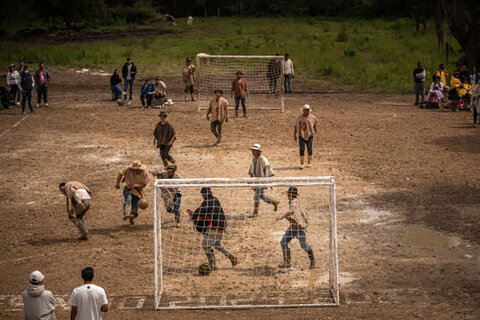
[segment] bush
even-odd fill
[[[348,41],[348,37],[347,30],[345,25],[342,25],[341,29],[340,30],[337,35],[336,41],[339,42],[346,42]]]
[[[356,55],[357,52],[355,50],[348,48],[345,50],[344,51],[344,56],[349,57],[357,56]]]

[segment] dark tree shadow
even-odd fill
[[[433,140],[433,144],[434,143],[444,148],[449,151],[459,152],[474,153],[480,153],[480,134],[476,134],[478,135],[461,136],[447,137],[443,137]]]

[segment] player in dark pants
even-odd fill
[[[163,111],[159,114],[160,121],[155,128],[153,133],[154,137],[153,143],[160,150],[160,154],[164,167],[167,167],[168,162],[175,163],[174,159],[169,153],[172,146],[176,138],[175,130],[173,126],[167,119],[167,113]]]
[[[231,262],[232,266],[236,266],[238,262],[236,257],[231,254],[221,243],[226,227],[226,218],[222,207],[218,199],[212,195],[211,189],[208,187],[203,187],[200,192],[204,200],[200,206],[193,212],[189,209],[187,210],[197,229],[197,231],[201,232],[204,236],[202,243],[202,247],[206,254],[212,271],[216,269],[216,263],[215,259],[214,248],[216,249],[228,257]]]
[[[179,227],[180,223],[180,212],[181,200],[182,194],[179,188],[161,188],[161,196],[165,206],[166,211],[175,215],[176,226]],[[181,179],[181,177],[177,172],[176,174],[177,166],[174,164],[169,164],[164,171],[153,171],[152,174],[158,179]]]

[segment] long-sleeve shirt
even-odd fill
[[[225,98],[221,97],[217,100],[218,99],[214,98],[210,101],[209,106],[207,113],[207,115],[212,114],[211,118],[211,122],[218,121],[223,122],[228,116],[228,102]]]
[[[169,143],[175,135],[175,130],[172,124],[168,121],[166,121],[163,125],[160,121],[155,128],[153,134],[155,138],[157,141],[157,148],[158,148],[162,145],[168,145]]]
[[[121,83],[122,82],[119,76],[117,75],[112,75],[110,79],[110,86],[112,87],[117,85]]]
[[[75,208],[74,208],[73,204],[73,200],[75,192],[80,189],[84,189],[88,194],[91,194],[91,190],[84,184],[80,182],[76,181],[72,181],[65,184],[65,192],[67,204],[67,210],[69,214],[74,213]]]
[[[286,212],[285,217],[290,223],[290,229],[298,230],[300,229],[304,229],[307,227],[308,223],[308,219],[307,214],[303,207],[302,207],[298,198],[293,198],[293,199],[289,201],[289,209],[287,213]]]
[[[286,75],[290,75],[288,74],[294,75],[294,68],[293,61],[291,59],[287,59],[284,63],[284,74]]]
[[[239,78],[237,78],[232,81],[232,86],[231,90],[234,94],[235,97],[244,97],[245,93],[248,92],[248,84],[246,79],[244,78],[237,79]]]
[[[198,231],[204,233],[209,229],[218,230],[225,230],[227,225],[225,215],[222,207],[218,199],[212,195],[210,193],[207,197],[191,216],[191,220],[193,220],[196,226]]]
[[[147,85],[146,83],[143,83],[141,89],[141,94],[147,94],[151,92],[153,92],[153,84],[151,84],[151,83]]]
[[[252,177],[270,177],[275,175],[274,171],[271,167],[268,160],[264,155],[260,155],[258,158],[252,157],[252,162],[248,172],[251,178]]]
[[[125,182],[128,185],[126,186],[135,184],[146,185],[149,181],[149,173],[147,168],[133,169],[130,167],[120,171],[120,174],[124,176]],[[132,194],[140,198],[143,198],[143,187],[134,187],[136,188],[129,189]]]
[[[20,75],[18,71],[16,70],[12,72],[8,72],[6,78],[7,84],[8,86],[13,85],[19,85],[20,81]]]
[[[314,115],[310,114],[308,116],[304,116],[303,113],[296,118],[295,125],[297,137],[301,137],[302,139],[307,140],[314,134],[318,123],[318,120]]]

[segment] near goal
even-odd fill
[[[236,76],[235,71],[241,71],[248,85],[249,95],[246,100],[247,109],[279,110],[284,112],[284,88],[283,83],[284,75],[283,71],[284,61],[284,56],[270,56],[212,55],[201,53],[196,55],[197,73],[196,89],[198,96],[198,112],[202,109],[208,108],[208,103],[213,96],[214,89],[221,89],[231,108],[235,106],[235,102],[231,95],[231,89],[232,81]]]
[[[194,309],[337,306],[339,302],[335,184],[333,177],[281,177],[275,178],[246,178],[174,179],[156,179],[154,186],[154,247],[155,309]],[[222,241],[223,246],[239,261],[234,268],[229,257],[214,249],[216,269],[207,276],[199,276],[199,265],[207,263],[207,255],[202,246],[204,235],[198,231],[188,213],[189,209],[195,212],[204,200],[200,192],[203,187],[209,187],[212,195],[217,198],[225,216],[226,226]],[[306,237],[315,257],[316,267],[311,270],[309,257],[295,238],[290,242],[291,268],[279,268],[278,264],[284,262],[280,243],[290,223],[285,219],[276,222],[276,217],[286,213],[289,207],[286,190],[293,185],[298,189],[298,199],[308,215],[308,225],[306,229]],[[264,188],[264,195],[280,201],[277,213],[272,204],[260,200],[259,215],[252,216],[254,205],[254,189]],[[178,195],[173,198],[177,191],[181,192],[180,223],[176,224],[172,211],[174,200],[178,200]]]

